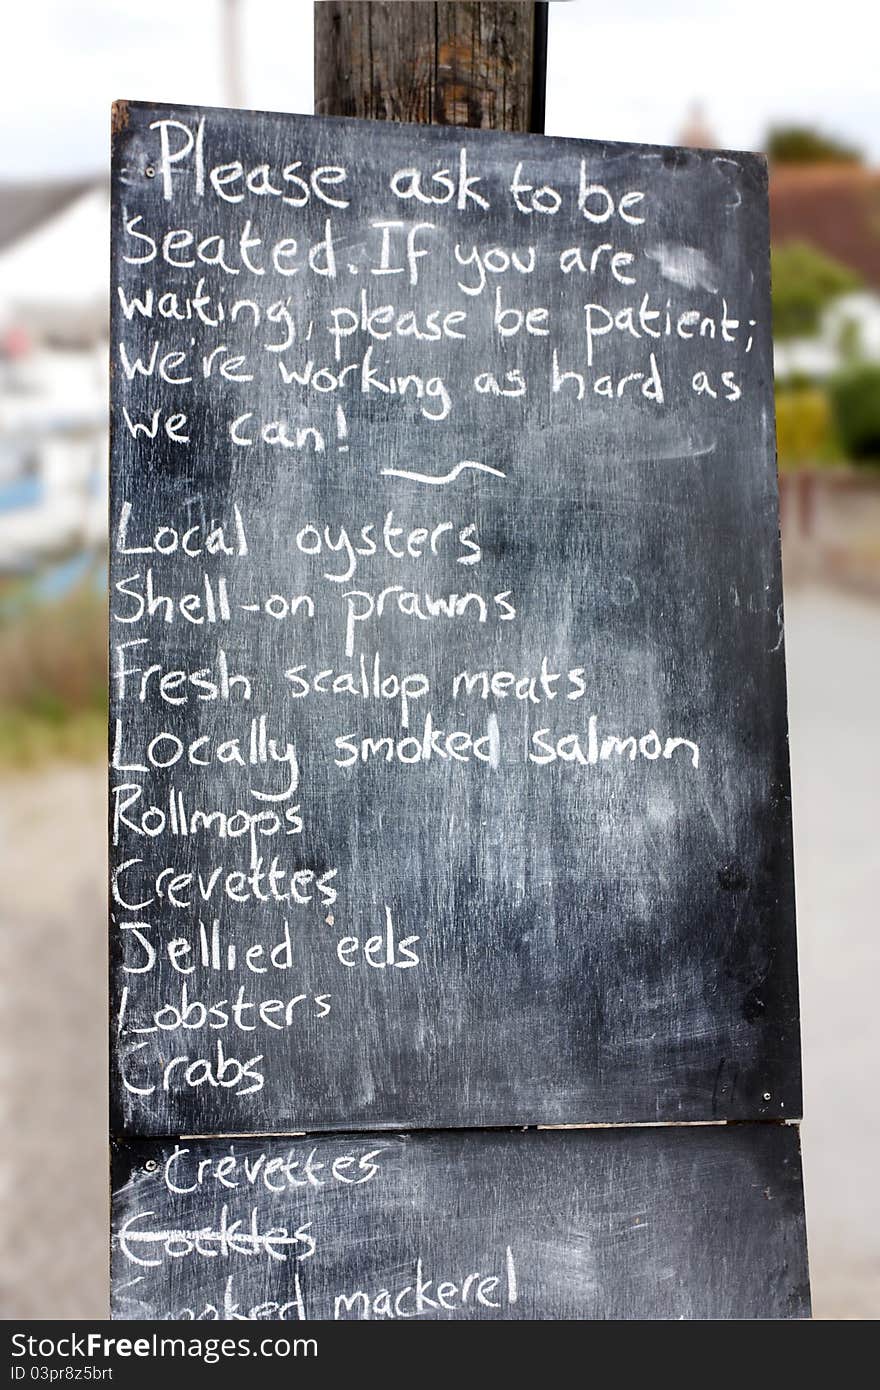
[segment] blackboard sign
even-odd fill
[[[810,1315],[797,1129],[773,1124],[741,1127],[674,1127],[663,1130],[543,1131],[352,1135],[276,1140],[228,1139],[131,1142],[120,1145],[114,1161],[113,1258],[114,1317],[127,1318],[299,1320],[665,1318],[796,1318]]]
[[[766,169],[758,156],[135,104],[115,108],[113,176],[110,829],[115,1131],[129,1135],[783,1117],[800,1113],[798,1028],[782,620],[773,429]],[[565,1277],[552,1306],[574,1307]]]

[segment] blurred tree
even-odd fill
[[[790,242],[772,249],[772,274],[773,330],[776,337],[781,339],[815,334],[818,330],[822,310],[836,297],[861,285],[860,277],[848,268],[805,242]]]
[[[831,394],[836,426],[840,439],[848,457],[857,462],[871,461],[880,463],[880,365],[863,363],[847,367],[836,375],[831,384]]]
[[[817,130],[802,126],[791,125],[771,128],[767,136],[766,151],[770,162],[778,164],[806,164],[829,163],[857,164],[862,162],[863,156],[861,151]]]

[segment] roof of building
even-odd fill
[[[34,182],[0,182],[0,252],[4,251],[19,239],[38,227],[69,205],[101,180],[83,177],[77,179]]]
[[[77,310],[96,304],[106,318],[109,259],[109,189],[106,183],[87,181],[78,193],[0,251],[0,323],[18,322],[34,331],[49,320],[71,322]]]
[[[821,164],[800,166],[770,166],[770,185],[771,236],[775,245],[796,241],[806,241],[861,275],[868,284],[880,290],[880,170],[853,164]]]

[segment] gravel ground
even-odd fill
[[[818,589],[795,589],[786,601],[806,1091],[803,1141],[815,1314],[827,1318],[880,1318],[880,1114],[875,1077],[880,1053],[880,1013],[874,1003],[880,960],[876,899],[878,746],[875,731],[880,665],[880,604]],[[0,869],[3,881],[3,929],[0,935],[0,1013],[6,1035],[0,1053],[0,1101],[3,1139],[0,1151],[0,1211],[8,1253],[2,1281],[2,1315],[8,1318],[102,1318],[107,1308],[106,1060],[104,906],[104,789],[102,768],[54,768],[0,784]]]

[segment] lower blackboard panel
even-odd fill
[[[547,1131],[497,1131],[291,1138],[142,1141],[118,1145],[113,1158],[113,1316],[131,1319],[495,1319],[796,1318],[810,1315],[798,1132],[791,1126],[756,1124],[739,1126]]]

